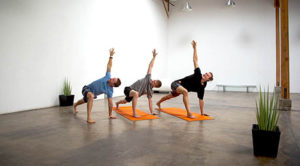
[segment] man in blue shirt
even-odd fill
[[[119,78],[111,78],[111,73],[112,61],[114,53],[114,48],[110,48],[110,55],[109,60],[107,66],[106,76],[95,81],[86,86],[84,86],[82,90],[83,98],[75,103],[74,108],[75,115],[78,111],[77,106],[83,104],[83,103],[87,103],[87,122],[90,123],[95,123],[95,122],[91,117],[91,112],[93,104],[93,100],[97,98],[97,96],[104,93],[108,96],[109,113],[109,117],[110,119],[114,119],[117,117],[112,116],[112,112],[113,104],[112,99],[113,91],[113,87],[119,87],[121,83],[121,82]]]

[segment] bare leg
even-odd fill
[[[78,100],[73,107],[74,109],[74,114],[78,113],[79,112],[77,108],[77,106],[82,104],[85,103],[83,99],[79,100]]]
[[[161,98],[156,104],[157,105],[159,109],[161,109],[161,105],[159,105],[163,102],[172,98],[173,98],[175,97],[171,94],[173,93],[169,93],[169,94]]]
[[[124,99],[122,100],[121,100],[115,103],[116,104],[116,108],[119,109],[119,104],[126,104],[128,102]]]
[[[194,117],[190,111],[189,102],[188,91],[184,88],[181,86],[179,86],[176,90],[177,93],[179,93],[183,94],[183,100],[185,107],[187,111],[187,117],[195,119],[197,117]]]
[[[139,95],[138,92],[137,92],[133,90],[131,90],[129,96],[132,97],[133,97],[132,102],[133,117],[139,118],[140,116],[136,114],[136,110],[137,100],[139,96],[137,95]]]
[[[90,123],[95,123],[95,122],[93,119],[92,121],[91,114],[93,103],[94,97],[93,93],[89,92],[88,92],[87,96],[88,100],[87,107],[87,122]]]

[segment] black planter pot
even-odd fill
[[[59,95],[59,102],[60,106],[72,106],[74,102],[74,95],[67,96],[63,95]]]
[[[276,131],[269,131],[259,130],[257,124],[253,124],[252,131],[253,144],[254,154],[256,156],[260,156],[273,157],[273,158],[277,157],[279,142],[281,133],[278,126],[276,127]]]

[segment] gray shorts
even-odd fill
[[[171,92],[172,96],[174,96],[175,97],[180,95],[180,93],[177,93],[176,90],[179,86],[183,86],[182,85],[175,81],[171,83],[171,87],[172,91]]]

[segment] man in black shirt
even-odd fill
[[[161,109],[161,103],[167,100],[178,96],[181,94],[183,95],[183,100],[185,107],[187,111],[187,117],[192,118],[196,118],[191,114],[189,105],[188,92],[197,92],[197,95],[199,99],[199,102],[201,115],[208,116],[206,113],[205,115],[203,110],[204,104],[204,100],[203,102],[204,93],[207,82],[208,81],[212,81],[213,79],[213,74],[210,72],[206,73],[202,75],[198,65],[198,59],[196,45],[196,43],[193,39],[192,44],[194,50],[193,59],[195,69],[194,70],[194,74],[188,76],[184,78],[172,82],[171,87],[172,90],[171,93],[163,97],[157,102],[157,106]]]

